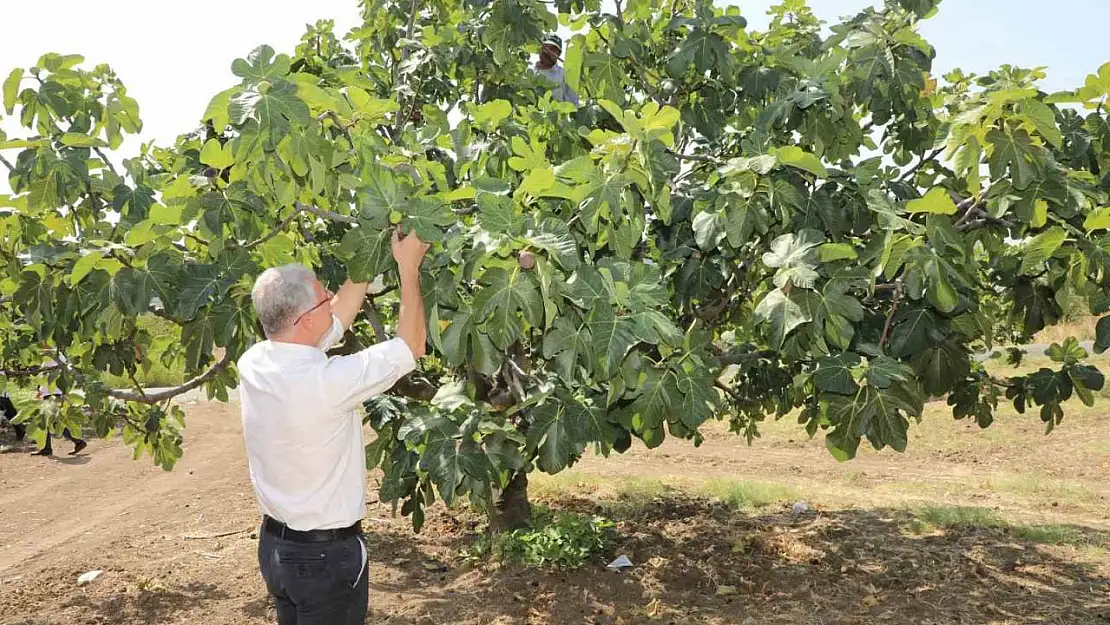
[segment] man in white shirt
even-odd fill
[[[45,410],[51,410],[56,413],[62,402],[64,395],[61,390],[56,388],[52,389],[47,386],[38,386],[37,398],[45,403]],[[88,446],[85,440],[73,437],[69,429],[64,427],[62,434],[64,439],[68,440],[74,444],[74,450],[67,455],[75,456]],[[45,443],[41,450],[32,453],[32,455],[43,456],[53,456],[52,437],[48,429],[45,434]],[[57,360],[51,358],[44,363],[44,368],[54,368],[67,362],[64,354],[57,352]],[[42,346],[48,353],[53,351],[45,342]]]
[[[413,234],[403,237],[395,231],[391,249],[399,270],[401,303],[396,337],[353,354],[330,358],[324,353],[338,342],[361,310],[369,284],[347,281],[333,297],[306,266],[290,265],[266,270],[257,278],[252,293],[253,306],[268,339],[251,347],[238,361],[242,418],[252,486],[263,513],[258,552],[261,572],[276,607],[279,625],[340,625],[364,623],[368,601],[368,568],[361,524],[365,511],[365,460],[360,407],[368,398],[384,392],[415,367],[415,359],[425,354],[426,330],[418,270],[428,247]]]
[[[541,49],[538,61],[533,70],[536,75],[541,76],[552,86],[552,99],[579,105],[579,98],[576,92],[567,84],[565,69],[558,64],[562,49],[562,39],[554,33],[548,33],[541,42]]]

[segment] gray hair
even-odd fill
[[[255,281],[252,291],[253,306],[267,338],[282,333],[292,326],[296,319],[315,305],[317,297],[314,287],[317,278],[310,269],[300,264],[290,264],[265,270]]]

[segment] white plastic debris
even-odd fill
[[[80,575],[77,580],[78,587],[87,585],[96,580],[104,572],[101,570],[93,570]]]
[[[621,555],[607,565],[607,568],[613,570],[620,570],[634,566],[631,560],[625,555]]]
[[[793,504],[792,509],[793,514],[800,515],[805,513],[810,509],[807,503],[803,501],[800,501]]]

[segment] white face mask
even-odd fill
[[[345,330],[341,321],[337,315],[332,312],[332,324],[329,330],[318,341],[317,346],[320,350],[326,352],[339,343],[344,334]]]

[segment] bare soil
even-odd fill
[[[639,448],[615,459],[586,458],[567,475],[536,485],[537,496],[550,505],[587,511],[615,509],[607,504],[628,482],[652,481],[675,487],[649,492],[616,516],[620,536],[612,550],[577,572],[540,571],[512,566],[465,566],[456,556],[481,530],[480,518],[466,511],[432,510],[422,535],[412,535],[407,519],[392,518],[388,506],[370,504],[367,517],[372,563],[370,624],[566,624],[591,623],[1016,625],[1028,623],[1110,625],[1110,536],[1107,532],[1110,461],[1107,420],[1094,414],[1072,420],[1047,439],[1033,416],[1006,421],[986,433],[938,418],[917,427],[907,455],[867,452],[851,464],[838,464],[794,425],[774,424],[752,448],[720,428],[711,428],[702,448],[672,441],[652,452]],[[147,459],[135,461],[120,440],[94,441],[80,457],[39,458],[16,451],[0,454],[0,625],[274,623],[256,563],[257,510],[249,486],[236,406],[202,403],[188,408],[185,457],[172,472],[161,471]],[[1050,546],[1019,540],[1011,530],[983,527],[911,533],[913,505],[978,505],[993,508],[1016,522],[1060,524],[1084,538],[1081,544]],[[804,494],[813,505],[805,514],[792,514],[789,500],[746,512],[719,500],[687,494],[711,480],[743,480],[783,484]],[[605,558],[626,553],[637,566],[621,574],[605,571]],[[104,572],[92,585],[77,587],[77,576],[92,569]],[[58,454],[70,450],[67,442],[55,441]]]

